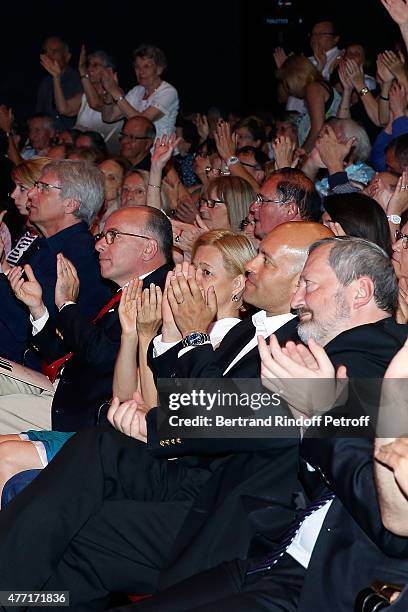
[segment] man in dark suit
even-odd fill
[[[391,534],[382,524],[374,483],[372,460],[373,444],[371,438],[346,437],[350,430],[318,438],[311,427],[301,442],[302,480],[311,501],[279,546],[260,558],[226,564],[179,584],[140,604],[140,611],[168,612],[275,611],[279,610],[309,612],[313,610],[335,610],[347,612],[353,608],[355,597],[362,588],[379,578],[398,584],[404,583],[408,574],[408,539]],[[351,238],[347,240],[331,239],[313,245],[292,304],[298,311],[300,322],[297,333],[306,342],[314,339],[323,344],[333,366],[345,365],[349,376],[381,377],[389,362],[405,341],[408,326],[397,325],[392,317],[397,302],[398,286],[391,262],[380,248],[364,240]],[[323,376],[321,364],[313,365],[312,374],[295,359],[291,359],[292,349],[285,353],[272,344],[272,356],[263,355],[263,375],[272,381],[278,376],[278,384],[285,384],[288,375],[295,379],[303,370],[309,376]],[[357,405],[374,406],[379,399],[379,389],[374,380],[364,386],[364,397],[353,397]],[[165,574],[161,580],[166,584]]]
[[[271,536],[277,538],[294,516],[293,493],[299,489],[297,478],[297,441],[284,439],[242,440],[231,449],[230,440],[208,441],[204,453],[202,440],[185,441],[181,446],[163,445],[158,438],[153,412],[148,419],[148,447],[131,438],[114,431],[83,431],[70,441],[30,487],[21,493],[0,515],[1,554],[7,550],[6,537],[13,539],[14,526],[22,536],[24,517],[44,516],[43,504],[49,499],[54,508],[47,513],[57,521],[63,515],[67,518],[53,546],[49,537],[54,530],[43,524],[44,537],[37,537],[43,550],[41,564],[28,556],[18,561],[15,552],[7,575],[3,573],[0,584],[31,585],[75,584],[71,591],[71,605],[88,610],[102,606],[108,591],[151,592],[156,589],[160,570],[173,563],[174,556],[180,561],[174,577],[174,582],[216,562],[246,554],[249,541],[263,523],[263,513],[269,509],[273,516],[267,529]],[[254,302],[265,309],[264,318],[277,318],[286,313],[311,241],[331,233],[320,224],[292,223],[294,227],[290,233],[276,229],[270,239],[263,242],[258,256],[248,265],[249,279]],[[84,503],[77,505],[79,512],[61,511],[67,500],[84,496]],[[80,549],[96,538],[102,542],[83,557]],[[183,558],[182,551],[194,550],[194,560]],[[71,563],[71,554],[89,560]],[[252,370],[259,378],[259,365],[256,360]],[[205,307],[200,298],[196,314]],[[26,540],[25,549],[31,550],[31,544]],[[105,574],[101,583],[95,576]],[[205,542],[201,542],[201,533],[206,534]],[[34,494],[37,487],[41,489],[41,495]],[[253,327],[249,341],[256,335]],[[59,475],[62,469],[64,473],[63,482]],[[71,540],[76,551],[71,553]],[[249,343],[244,340],[241,349]]]
[[[95,237],[102,277],[113,282],[119,289],[92,322],[82,313],[78,298],[82,289],[74,266],[62,254],[58,254],[58,278],[55,289],[55,301],[58,311],[55,321],[51,319],[42,298],[41,287],[35,278],[30,267],[26,266],[28,280],[21,283],[21,271],[15,270],[11,275],[11,283],[17,295],[29,308],[32,317],[33,331],[32,341],[36,349],[47,362],[56,362],[67,355],[72,355],[65,363],[52,403],[52,429],[63,431],[74,431],[97,424],[99,407],[112,396],[112,381],[116,357],[120,347],[121,331],[118,313],[121,288],[134,278],[142,278],[145,288],[153,283],[163,287],[167,273],[171,268],[171,224],[161,211],[147,207],[121,209],[112,213],[105,223],[104,232]],[[20,425],[27,417],[27,405],[33,401],[29,395],[24,400],[21,396],[17,406],[9,409],[5,405],[2,416],[10,428],[13,422]],[[27,426],[13,429],[20,432]]]

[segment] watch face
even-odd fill
[[[189,336],[188,341],[188,343],[193,346],[195,346],[201,344],[203,341],[203,334],[199,332],[194,332]]]

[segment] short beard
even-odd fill
[[[306,308],[298,308],[297,315],[308,312],[312,315],[311,320],[298,323],[297,332],[300,339],[305,345],[312,338],[318,343],[323,346],[329,341],[345,330],[344,322],[350,319],[351,310],[345,298],[343,290],[338,290],[333,297],[335,304],[335,313],[333,317],[326,319],[322,319],[318,320],[314,318],[313,312]]]

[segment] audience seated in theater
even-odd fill
[[[42,158],[38,157],[21,163],[12,170],[11,176],[16,186],[9,196],[13,199],[16,208],[24,220],[24,226],[23,233],[19,238],[16,244],[6,257],[2,252],[1,259],[2,272],[7,272],[11,266],[17,265],[21,257],[40,233],[38,229],[28,221],[29,210],[28,191],[34,187],[34,183],[40,178],[43,168],[51,161],[47,158]]]
[[[21,282],[18,274],[10,273],[10,282],[18,297],[29,307],[33,320],[33,339],[41,354],[49,362],[58,360],[63,355],[67,355],[54,396],[36,407],[34,399],[27,388],[26,394],[2,399],[13,400],[13,407],[5,403],[2,419],[21,425],[29,422],[27,412],[35,413],[31,420],[38,423],[48,421],[56,431],[27,431],[22,435],[8,435],[0,438],[0,454],[3,458],[3,484],[12,474],[22,470],[44,467],[76,429],[97,425],[101,405],[111,397],[115,360],[121,344],[121,333],[118,310],[122,292],[118,291],[92,322],[82,315],[76,301],[81,288],[75,269],[70,261],[59,255],[55,299],[59,312],[54,325],[42,300],[41,288],[28,270],[29,281]],[[170,223],[162,213],[153,209],[140,207],[113,212],[106,222],[103,234],[97,236],[96,248],[100,256],[101,274],[121,289],[131,282],[131,290],[135,280],[143,276],[140,289],[147,288],[153,283],[159,291],[164,285],[166,274],[171,268],[171,256]],[[55,323],[63,336],[63,342],[55,336]],[[132,361],[137,376],[136,349]]]
[[[69,65],[71,54],[67,43],[57,36],[51,36],[44,41],[43,46],[43,52],[40,56],[42,66],[50,73],[50,67],[53,67],[53,73],[44,77],[40,83],[37,95],[36,112],[50,116],[57,130],[62,130],[74,127],[75,121],[75,116],[69,115],[65,115],[59,109],[56,95],[56,91],[60,91],[66,100],[82,92],[80,77],[77,71]],[[58,77],[53,75],[59,72],[58,78],[59,84],[58,89],[55,83]]]
[[[381,524],[372,465],[373,442],[368,438],[326,436],[318,438],[312,425],[301,442],[301,476],[311,501],[282,542],[263,557],[226,563],[174,586],[138,604],[141,612],[174,610],[188,612],[195,610],[282,610],[307,612],[332,609],[334,597],[338,611],[346,612],[353,608],[355,597],[359,590],[378,577],[378,567],[389,578],[407,576],[406,555],[408,540],[393,536]],[[397,285],[389,259],[376,245],[358,238],[334,238],[316,242],[311,249],[291,306],[299,312],[298,334],[310,347],[288,344],[284,352],[274,338],[269,348],[261,339],[262,378],[270,390],[280,389],[296,414],[308,414],[304,396],[293,393],[296,378],[335,378],[335,366],[342,366],[341,375],[367,377],[381,376],[406,337],[407,326],[397,326],[392,317],[396,305]],[[377,386],[373,383],[365,392],[364,399],[376,402]],[[161,586],[172,585],[172,567],[161,575]],[[353,561],[359,564],[359,572],[343,570]],[[331,588],[316,588],[322,581]],[[339,577],[342,576],[342,590],[337,589]],[[331,572],[326,570],[330,559]]]
[[[148,414],[148,446],[116,432],[81,432],[67,442],[52,465],[45,470],[31,486],[30,501],[26,498],[29,490],[23,491],[13,502],[13,513],[11,507],[0,513],[0,529],[4,546],[13,531],[13,523],[24,531],[19,506],[23,501],[31,517],[46,503],[53,521],[58,521],[61,516],[55,507],[72,495],[87,498],[75,507],[81,509],[74,519],[67,510],[64,530],[51,530],[59,535],[53,546],[55,566],[49,567],[46,537],[38,537],[43,562],[38,563],[38,553],[31,573],[27,572],[30,554],[18,561],[20,579],[8,575],[0,580],[6,582],[40,583],[45,571],[50,585],[63,580],[66,587],[75,579],[71,605],[86,605],[90,598],[103,604],[109,591],[150,592],[156,589],[160,569],[171,564],[172,557],[181,563],[174,565],[174,581],[235,554],[245,556],[249,540],[266,508],[272,513],[268,533],[275,538],[293,517],[292,494],[297,488],[297,441],[275,439],[229,440],[183,440],[167,445],[155,439],[155,410]],[[278,227],[265,242],[260,255],[247,264],[258,299],[270,310],[262,315],[264,321],[270,320],[269,331],[260,322],[259,333],[268,334],[290,319],[289,304],[311,240],[331,234],[328,229],[318,224],[298,223],[299,231],[287,232]],[[190,332],[191,328],[206,331],[215,314],[202,297],[192,274],[186,280],[181,270],[171,277],[168,294],[172,315],[180,333]],[[102,581],[89,583],[96,557],[86,554],[88,570],[77,582],[78,569],[76,562],[67,567],[62,556],[75,533],[76,541],[103,518],[108,519],[101,535],[105,547],[104,562],[99,566],[104,575]],[[208,341],[177,358],[177,346],[175,361],[194,360],[194,355],[218,353],[227,337],[243,323],[233,326],[216,351]],[[118,425],[123,432],[131,433],[125,419],[133,411],[133,424],[140,416],[135,409],[135,401],[115,408],[123,413]],[[115,486],[123,478],[129,483],[104,501],[102,480]],[[115,568],[111,566],[111,550],[119,536],[126,549],[115,560]],[[259,374],[259,361],[250,358],[251,373]],[[276,257],[278,266],[268,266],[263,259]],[[61,479],[53,480],[60,469],[64,469],[64,492]],[[141,430],[131,434],[143,440],[146,433]],[[249,343],[237,332],[242,349]],[[112,462],[118,451],[121,457],[120,464]],[[149,531],[154,540],[140,538]],[[36,486],[41,486],[42,495],[35,495]],[[252,326],[252,336],[256,345],[256,329]],[[159,539],[160,547],[154,545],[155,533]],[[197,513],[204,502],[207,511]],[[188,553],[184,561],[180,552],[184,550]],[[245,499],[254,500],[248,508]],[[167,457],[180,457],[172,462]],[[228,358],[234,357],[230,348]]]
[[[324,211],[322,217],[322,222],[333,231],[334,234],[338,236],[344,235],[364,238],[378,245],[390,256],[392,255],[392,244],[387,216],[379,204],[373,199],[362,193],[348,193],[328,196],[323,200]]]
[[[150,44],[142,44],[133,53],[134,69],[138,85],[125,94],[112,74],[105,70],[102,77],[102,85],[107,94],[103,97],[102,117],[108,124],[124,117],[126,118],[143,117],[154,123],[157,135],[161,137],[165,133],[168,137],[174,132],[176,119],[179,107],[179,101],[176,89],[160,77],[168,64],[166,58],[162,50]]]
[[[120,155],[128,161],[133,169],[139,169],[150,170],[150,150],[153,145],[156,135],[154,124],[149,119],[142,117],[134,117],[126,121],[120,134]]]
[[[40,177],[28,192],[28,222],[35,225],[42,234],[27,250],[19,260],[18,272],[22,274],[24,265],[29,263],[42,288],[44,301],[53,319],[57,312],[54,302],[54,290],[56,278],[56,255],[62,253],[71,260],[77,268],[82,287],[79,303],[84,316],[94,316],[109,296],[109,290],[100,277],[97,259],[94,249],[93,240],[88,228],[103,201],[103,177],[100,171],[91,164],[83,162],[71,162],[64,160],[44,166]],[[0,355],[21,363],[24,357],[26,365],[34,364],[38,367],[37,359],[28,351],[30,340],[30,329],[29,312],[15,297],[9,285],[6,275],[2,274],[0,278],[0,299],[2,306],[0,314]]]

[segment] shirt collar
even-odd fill
[[[252,321],[256,329],[256,335],[269,335],[275,331],[279,327],[283,325],[296,316],[291,313],[286,313],[278,315],[272,316],[266,316],[266,312],[262,310],[255,313],[252,317]]]

